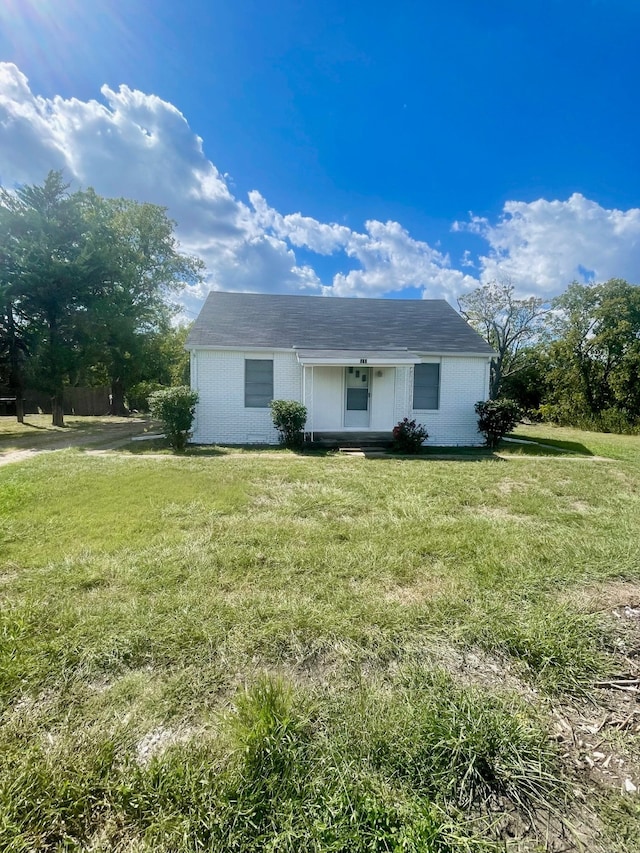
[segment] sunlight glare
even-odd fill
[[[64,84],[70,76],[66,66],[100,67],[107,58],[118,54],[124,59],[135,54],[132,34],[123,14],[124,5],[127,20],[134,19],[141,9],[140,0],[121,4],[116,0],[0,0],[0,45],[3,49],[4,59],[12,61],[22,69],[30,69],[46,77],[53,88]]]

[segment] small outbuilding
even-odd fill
[[[217,292],[210,293],[185,342],[191,358],[191,386],[199,395],[192,440],[197,443],[240,444],[277,444],[279,435],[273,427],[269,405],[274,398],[302,401],[308,412],[306,431],[314,438],[345,440],[355,435],[389,437],[395,424],[406,416],[427,426],[430,445],[474,445],[482,443],[473,404],[488,397],[490,363],[494,351],[445,300],[366,299]]]

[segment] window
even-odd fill
[[[421,363],[414,366],[413,410],[430,409],[439,409],[440,363]]]
[[[267,408],[273,399],[273,359],[245,359],[245,407],[258,408]]]

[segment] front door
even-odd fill
[[[366,367],[346,367],[345,372],[346,380],[344,427],[368,427],[370,422],[370,391],[371,369]]]

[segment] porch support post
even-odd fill
[[[410,384],[412,376],[412,369],[405,369],[405,406],[406,416],[409,417],[410,415],[410,407],[409,403],[410,399]]]
[[[314,367],[312,364],[311,369],[311,382],[310,405],[309,409],[311,416],[311,442],[313,443],[314,439],[313,408],[314,374]]]

